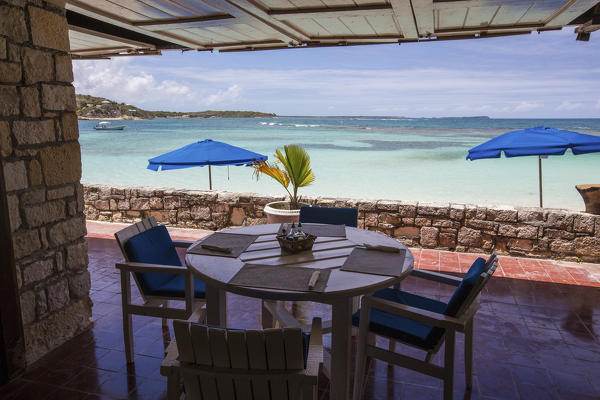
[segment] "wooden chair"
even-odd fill
[[[173,322],[176,340],[169,347],[161,368],[161,374],[167,377],[168,400],[180,399],[180,376],[184,377],[185,399],[214,399],[227,400],[231,399],[282,400],[288,399],[301,400],[317,399],[318,374],[323,361],[321,319],[315,318],[312,324],[312,332],[308,341],[299,328],[254,330],[225,329],[191,322],[177,320]]]
[[[473,320],[479,306],[479,299],[481,291],[496,269],[498,264],[497,256],[494,252],[486,262],[482,257],[476,260],[462,280],[452,276],[421,270],[415,270],[413,275],[426,279],[458,287],[449,302],[445,303],[391,288],[384,289],[372,295],[363,297],[361,309],[353,315],[353,324],[359,326],[358,352],[354,384],[354,400],[362,398],[363,381],[365,374],[367,357],[375,358],[425,374],[442,379],[444,383],[444,400],[452,399],[453,393],[455,335],[457,331],[465,333],[465,373],[466,385],[469,390],[472,386],[473,340]],[[426,352],[425,361],[397,353],[391,349],[386,350],[376,346],[375,335],[379,335],[411,346]],[[430,362],[433,355],[437,353],[444,342],[445,344],[444,365],[440,366]]]
[[[330,207],[306,206],[302,206],[300,210],[299,221],[302,223],[318,223],[339,225],[343,225],[353,227],[357,227],[358,217],[358,208],[352,208]],[[273,301],[263,301],[262,306],[262,310],[263,328],[274,326],[275,321],[284,327],[295,327],[301,325],[288,311],[281,302]],[[331,330],[331,320],[323,321],[323,332],[328,334]],[[354,310],[359,309],[359,298],[357,297],[354,302]],[[309,332],[310,326],[306,325],[302,328]]]
[[[321,207],[313,206],[301,206],[299,220],[302,223],[318,223],[329,224],[344,225],[352,227],[357,227],[358,213],[358,208]]]
[[[197,309],[205,304],[205,287],[204,283],[193,277],[190,271],[183,266],[174,247],[187,247],[193,242],[179,241],[172,241],[165,227],[158,225],[155,217],[149,217],[114,234],[125,259],[125,263],[115,264],[121,274],[121,288],[124,338],[127,363],[133,362],[134,357],[132,323],[132,315],[159,317],[163,319],[163,325],[167,325],[167,319],[187,319]],[[132,275],[142,297],[143,304],[131,304],[131,277]],[[185,308],[172,308],[168,305],[170,300],[185,301]]]

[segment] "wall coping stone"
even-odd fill
[[[564,209],[509,206],[505,205],[491,206],[445,202],[410,202],[399,200],[372,200],[361,198],[336,198],[324,196],[305,196],[302,201],[309,204],[342,207],[355,207],[359,208],[358,227],[385,233],[409,246],[471,252],[490,252],[494,250],[501,254],[532,257],[557,258],[575,261],[600,262],[600,216]],[[85,213],[88,219],[116,222],[133,222],[153,215],[162,223],[182,227],[218,230],[233,226],[265,223],[264,206],[267,202],[283,200],[285,196],[243,192],[191,190],[157,187],[135,187],[86,184],[84,188]]]

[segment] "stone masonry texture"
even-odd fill
[[[85,222],[83,211],[83,194],[80,188],[81,161],[75,105],[71,60],[68,53],[69,44],[65,10],[43,1],[0,1],[0,155],[6,186],[0,189],[0,196],[7,196],[25,339],[25,352],[23,359],[29,364],[90,326],[91,307],[87,252]]]
[[[335,207],[357,207],[359,211],[358,227],[383,233],[409,246],[481,253],[495,251],[501,254],[519,256],[600,262],[600,216],[567,210],[535,208],[508,208],[480,207],[476,205],[412,203],[395,201],[323,198],[302,198],[311,205]],[[218,230],[233,226],[261,224],[267,222],[263,210],[266,203],[285,199],[281,197],[260,195],[251,193],[235,193],[212,191],[193,191],[165,189],[111,187],[102,185],[86,185],[84,189],[85,213],[87,219],[116,222],[134,222],[153,215],[159,222],[174,226]]]

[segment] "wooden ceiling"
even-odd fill
[[[67,18],[69,22],[72,54],[76,58],[93,58],[132,55],[158,54],[165,49],[236,51],[391,43],[478,38],[528,33],[561,28],[568,25],[576,25],[579,32],[588,33],[599,28],[600,0],[353,0],[90,0],[67,0]]]

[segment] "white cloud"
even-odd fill
[[[582,107],[583,103],[600,106],[596,92],[590,88],[600,87],[600,68],[592,67],[563,69],[521,70],[506,68],[475,68],[462,66],[390,68],[340,67],[333,62],[317,69],[307,56],[307,63],[298,62],[292,67],[272,67],[279,64],[262,61],[263,67],[235,67],[220,60],[208,59],[206,55],[185,54],[171,59],[167,54],[163,58],[141,59],[117,59],[109,61],[74,61],[75,85],[79,93],[92,94],[130,103],[148,109],[191,111],[206,109],[242,109],[273,112],[283,115],[326,115],[335,110],[338,115],[366,115],[445,116],[487,115],[494,117],[521,117],[570,116],[590,114],[593,107]],[[576,102],[562,101],[571,97],[574,92],[581,93]]]
[[[518,103],[518,104],[514,109],[514,111],[522,112],[526,112],[529,111],[543,107],[543,103],[530,102],[526,101],[522,101]]]
[[[224,89],[219,89],[220,83],[212,90],[195,88],[185,79],[159,79],[152,73],[136,68],[130,59],[118,59],[107,61],[74,61],[75,88],[78,93],[104,97],[120,102],[126,102],[144,108],[189,111],[196,111],[208,106],[228,105],[240,99],[242,90],[239,85],[234,84]]]
[[[579,108],[583,106],[583,104],[581,103],[573,103],[567,100],[565,100],[555,109],[560,111],[564,110],[571,111]]]
[[[203,102],[207,105],[222,104],[234,102],[236,100],[240,98],[242,90],[236,83],[224,91],[222,90],[214,94],[208,96]]]

